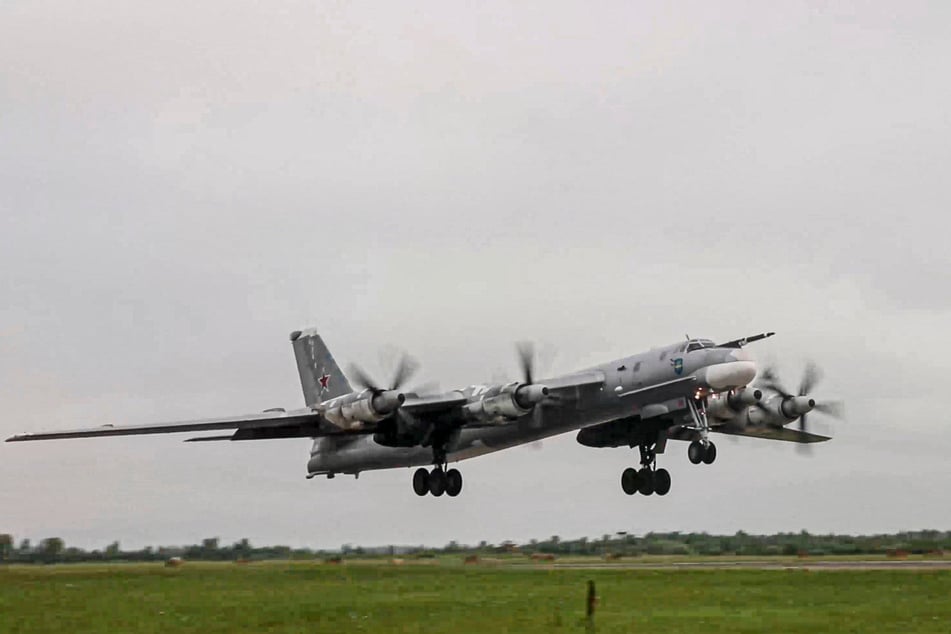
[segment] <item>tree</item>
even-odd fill
[[[13,545],[14,543],[12,535],[8,534],[0,534],[0,563],[7,562],[11,557],[13,550]]]
[[[240,559],[249,559],[252,552],[252,546],[247,538],[243,538],[234,544],[233,549],[236,557]]]
[[[64,549],[64,543],[62,539],[57,537],[42,539],[40,546],[40,553],[42,558],[45,563],[53,563],[58,560]]]
[[[219,555],[219,538],[216,537],[203,539],[200,550],[202,559],[209,560],[217,559]]]

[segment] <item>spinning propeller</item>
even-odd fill
[[[401,358],[395,372],[389,388],[382,387],[357,365],[351,363],[350,372],[356,383],[372,393],[370,402],[372,409],[381,414],[388,414],[398,409],[405,400],[405,395],[399,390],[403,385],[417,370],[418,364],[405,354]]]
[[[780,396],[782,400],[778,407],[779,413],[789,418],[798,417],[798,429],[803,432],[808,432],[808,414],[813,411],[817,411],[837,419],[841,419],[845,410],[842,401],[827,401],[819,402],[810,395],[822,378],[822,372],[814,362],[808,362],[800,381],[797,393],[793,393],[786,389],[778,378],[775,368],[769,366],[763,371],[759,384],[763,389],[770,390]],[[757,407],[767,410],[764,404],[758,402]]]
[[[537,428],[543,426],[541,405],[546,398],[550,398],[548,386],[534,384],[535,349],[533,344],[529,342],[522,342],[517,345],[518,358],[523,380],[515,394],[516,402],[526,409],[532,409],[532,425]]]
[[[395,371],[390,388],[383,388],[379,387],[379,383],[374,380],[356,364],[351,364],[350,368],[350,372],[358,385],[377,394],[390,390],[395,391],[399,390],[406,382],[418,369],[418,364],[407,354],[402,355]]]

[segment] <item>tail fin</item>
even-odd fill
[[[353,391],[347,379],[339,367],[322,339],[315,329],[291,332],[290,337],[294,350],[306,405],[312,406],[329,399],[349,393]]]

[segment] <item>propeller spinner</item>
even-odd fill
[[[814,411],[822,413],[840,420],[843,416],[844,407],[842,401],[818,401],[810,395],[822,378],[822,370],[813,362],[809,362],[806,367],[800,380],[797,392],[793,393],[784,387],[774,367],[768,367],[763,371],[759,384],[761,388],[771,391],[778,395],[781,399],[773,411],[788,419],[797,419],[798,429],[803,432],[808,432],[808,414]],[[766,404],[758,403],[757,407],[765,411],[769,411]]]

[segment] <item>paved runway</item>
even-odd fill
[[[612,569],[675,570],[722,570],[726,569],[749,570],[874,570],[951,570],[951,559],[946,560],[873,560],[851,561],[827,560],[771,561],[767,560],[757,561],[711,561],[689,562],[651,563],[622,562],[610,563],[553,563],[546,566],[550,568],[585,569],[607,570]]]

